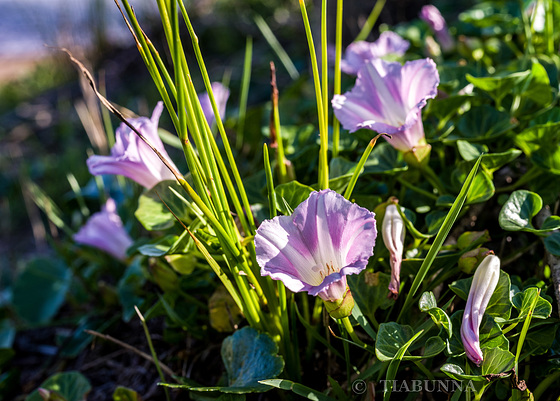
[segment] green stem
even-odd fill
[[[141,321],[148,344],[152,357],[152,358],[161,381],[165,383],[165,378],[158,359],[157,355],[155,351],[147,325],[143,316],[137,307],[135,306],[135,310],[139,317]],[[164,389],[167,401],[170,401],[170,398],[168,390],[165,386]]]
[[[533,180],[545,171],[539,168],[540,167],[533,166],[525,173],[513,184],[504,187],[496,188],[496,193],[505,193],[513,191],[525,184]]]
[[[532,40],[532,31],[530,22],[527,15],[524,11],[524,4],[523,0],[518,0],[518,4],[520,8],[520,12],[523,24],[526,40],[527,45],[525,51],[526,58],[530,55],[534,54],[534,48]]]
[[[344,194],[344,197],[349,200],[359,176],[362,172],[365,164],[372,150],[375,145],[377,140],[381,134],[378,135],[370,141],[358,163],[351,178],[347,188]]]
[[[539,401],[540,398],[544,393],[551,385],[559,380],[560,380],[560,371],[555,371],[543,379],[542,380],[536,388],[533,393],[534,399],[535,401]]]
[[[244,133],[247,104],[249,88],[250,84],[252,67],[252,56],[253,44],[252,37],[247,37],[245,53],[243,75],[241,85],[241,91],[239,103],[238,130],[237,128],[236,146],[238,149],[242,148],[244,140]]]
[[[279,113],[278,102],[278,98],[279,96],[276,81],[276,71],[273,61],[270,62],[271,76],[271,87],[272,95],[271,93],[272,109],[272,125],[270,129],[275,131],[277,151],[277,164],[279,180],[280,184],[287,182],[287,173],[285,159]],[[273,136],[271,131],[271,137]]]
[[[311,59],[314,83],[316,98],[318,117],[320,141],[319,166],[319,176],[318,180],[320,189],[327,189],[329,185],[328,162],[327,158],[328,156],[328,130],[325,122],[327,119],[325,118],[326,108],[323,102],[321,91],[321,85],[318,66],[316,53],[312,34],[308,16],[305,4],[305,0],[299,0],[302,15]]]
[[[377,0],[375,5],[367,19],[365,23],[357,37],[355,38],[355,42],[365,40],[368,36],[372,30],[380,14],[384,7],[386,0]]]
[[[346,331],[352,339],[352,341],[361,347],[371,352],[375,353],[375,349],[369,345],[364,343],[357,335],[355,332],[353,327],[349,319],[349,317],[345,317],[341,319],[340,320],[346,330]]]
[[[268,148],[265,143],[263,146],[263,151],[264,165],[267,183],[267,188],[269,204],[269,214],[271,219],[276,217],[277,213],[276,208],[277,210],[275,195],[274,187],[272,170],[270,165]]]
[[[191,23],[184,5],[180,0],[179,5],[190,35],[195,53],[203,78],[206,89],[209,95],[218,128],[226,154],[243,206],[251,230],[249,234],[253,235],[256,230],[254,220],[250,206],[242,180],[234,157],[229,142],[213,93],[211,89],[211,82],[203,59],[198,40]],[[221,156],[219,152],[215,154],[219,164],[222,163]],[[234,201],[237,196],[234,190],[230,195]],[[214,148],[215,142],[212,136],[212,145]],[[242,214],[240,218],[244,217]]]
[[[518,322],[517,322],[510,324],[506,329],[502,330],[502,334],[504,335],[506,334],[515,328],[518,324]]]
[[[426,175],[425,176],[428,181],[439,193],[439,195],[442,195],[446,193],[440,179],[439,178],[431,168],[428,164],[424,164],[419,167],[419,168],[422,173]]]
[[[553,0],[544,0],[545,14],[545,25],[547,48],[547,52],[549,56],[553,55],[555,51],[554,46],[554,36],[553,13],[553,8],[554,4]]]
[[[343,0],[337,0],[336,28],[335,41],[335,55],[334,78],[334,87],[333,94],[336,95],[341,93],[341,65],[342,43],[343,8]],[[338,157],[339,152],[340,132],[340,123],[337,118],[333,115],[333,146],[332,157],[334,158]]]
[[[436,195],[420,188],[410,183],[399,176],[398,178],[397,176],[397,181],[402,185],[407,188],[433,200],[437,200],[439,198]]]
[[[519,339],[517,344],[515,360],[514,369],[515,373],[519,375],[518,367],[518,363],[522,348],[532,317],[534,309],[539,299],[540,289],[538,289],[537,295],[534,299],[532,303],[522,328]]]

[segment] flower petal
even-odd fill
[[[427,99],[436,97],[439,78],[435,63],[430,59],[417,60],[409,62],[402,66],[398,63],[392,63],[379,59],[367,61],[360,69],[356,83],[352,90],[342,95],[336,95],[332,101],[334,113],[345,129],[353,132],[361,128],[371,129],[381,133],[393,134],[405,131],[418,121],[420,109],[425,106]]]
[[[211,86],[221,119],[225,114],[226,104],[229,97],[230,93],[229,89],[225,87],[225,86],[218,82],[213,82]],[[209,96],[206,92],[199,95],[199,101],[205,117],[210,127],[212,127],[215,121],[215,117]]]
[[[376,234],[374,213],[350,202],[332,190],[324,190],[312,194],[296,208],[291,216],[282,216],[263,222],[257,231],[255,242],[257,261],[261,267],[261,274],[282,280],[287,287],[293,291],[307,291],[313,295],[321,294],[329,298],[339,293],[345,275],[358,273],[366,267],[369,258],[373,253]]]
[[[125,259],[126,255],[126,250],[131,246],[133,242],[126,231],[124,230],[122,222],[119,216],[116,212],[116,205],[113,199],[109,198],[106,204],[101,211],[92,215],[88,220],[72,238],[78,243],[91,246],[102,250],[121,260]]]
[[[347,74],[356,75],[359,70],[366,61],[391,55],[403,55],[409,47],[410,43],[395,33],[390,31],[384,31],[375,42],[358,41],[351,44],[346,48],[345,57],[341,62],[341,70]]]
[[[166,180],[175,180],[174,176],[149,146],[126,124],[122,123],[116,131],[116,141],[109,156],[91,156],[87,162],[90,173],[94,175],[109,174],[123,175],[137,182],[148,189],[160,182]],[[126,120],[136,129],[174,166],[158,134],[158,121],[163,109],[163,103],[159,101],[154,110],[151,118],[142,117]]]

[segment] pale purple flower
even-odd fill
[[[121,219],[116,212],[116,205],[114,200],[109,198],[101,211],[94,214],[87,221],[73,237],[75,242],[97,248],[106,252],[120,260],[126,259],[126,250],[132,245],[133,241],[125,230]]]
[[[374,213],[347,200],[332,190],[327,189],[319,192],[314,192],[296,208],[291,216],[280,216],[263,222],[258,229],[255,238],[257,261],[261,268],[261,275],[267,275],[276,280],[281,280],[287,288],[294,292],[306,291],[311,295],[320,297],[325,301],[333,302],[341,300],[347,291],[346,275],[357,274],[365,268],[372,254],[377,233]]]
[[[424,59],[406,62],[403,66],[396,62],[387,62],[381,59],[374,59],[365,63],[360,70],[355,85],[351,91],[341,95],[335,95],[332,101],[334,113],[345,129],[351,132],[364,128],[391,135],[390,143],[398,149],[403,151],[412,150],[414,146],[425,143],[420,111],[425,105],[428,98],[434,98],[437,94],[437,87],[439,83],[439,76],[434,62],[430,59]]]
[[[91,175],[113,174],[126,176],[148,189],[165,180],[175,180],[175,177],[148,145],[123,122],[116,131],[116,140],[109,156],[94,155],[88,158],[87,163]],[[163,103],[159,101],[154,110],[151,118],[141,117],[127,120],[167,159],[172,166],[176,168],[170,159],[158,134],[158,122],[163,109]]]
[[[218,82],[213,82],[211,86],[212,86],[212,90],[221,119],[225,114],[226,104],[229,97],[230,93],[229,89],[225,87],[225,86]],[[212,127],[215,121],[215,117],[210,100],[208,93],[199,94],[199,100],[205,117],[208,122],[209,126]]]
[[[427,5],[422,7],[420,14],[420,18],[426,22],[430,27],[434,33],[441,46],[444,51],[448,51],[454,48],[454,42],[448,30],[446,22],[440,12],[435,6],[431,5]]]
[[[391,55],[402,56],[408,50],[410,43],[395,33],[390,31],[384,31],[375,42],[358,41],[353,43],[348,46],[345,53],[345,57],[341,62],[341,70],[347,74],[356,75],[362,66],[366,61]]]
[[[389,286],[390,297],[397,298],[400,286],[400,272],[404,247],[404,243],[405,231],[404,222],[397,209],[398,206],[394,204],[390,204],[386,208],[385,214],[383,219],[382,228],[382,235],[383,241],[390,254],[391,278]]]
[[[479,330],[485,310],[498,282],[500,274],[500,260],[497,256],[490,254],[482,261],[475,272],[469,293],[461,327],[461,338],[468,358],[479,366],[484,357],[480,346]]]

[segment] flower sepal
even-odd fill
[[[426,166],[428,162],[431,151],[431,145],[427,144],[420,144],[415,146],[409,151],[404,153],[403,157],[406,163],[410,166],[418,168]]]
[[[343,297],[335,301],[331,301],[323,300],[326,309],[330,316],[336,319],[339,319],[350,316],[354,307],[354,300],[351,292],[349,288],[347,287]]]

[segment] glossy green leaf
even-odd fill
[[[504,134],[508,131],[514,128],[516,124],[512,123],[511,118],[508,113],[499,111],[492,107],[487,105],[483,105],[471,109],[461,117],[457,125],[457,129],[460,133],[462,138],[470,140],[482,141],[490,139],[494,139]]]
[[[484,377],[479,375],[466,374],[462,367],[456,364],[452,363],[446,363],[439,369],[453,379],[460,381],[465,380],[471,380],[476,381],[485,382],[488,380]]]
[[[436,235],[439,230],[443,224],[447,215],[447,211],[438,210],[434,210],[426,215],[426,220],[427,230],[429,235]]]
[[[537,231],[533,226],[531,222],[533,218],[542,208],[542,199],[538,194],[525,190],[518,190],[512,193],[502,208],[499,215],[499,224],[504,230],[513,231]]]
[[[460,155],[466,161],[472,161],[477,159],[481,155],[488,152],[488,147],[485,145],[472,143],[465,140],[457,140],[456,144]]]
[[[91,385],[85,376],[78,372],[70,371],[72,372],[64,372],[55,374],[42,383],[39,387],[48,390],[56,392],[62,396],[67,401],[81,401],[86,398],[86,394],[91,390]],[[24,401],[44,401],[36,389]]]
[[[399,350],[404,346],[412,339],[418,337],[418,333],[414,334],[414,330],[409,325],[400,325],[394,322],[380,324],[375,347],[376,355],[379,360],[384,362],[394,360],[399,354]],[[435,356],[444,350],[445,346],[445,342],[438,336],[434,336],[429,338],[424,345],[424,352],[422,356],[410,355],[401,355],[399,359],[408,360],[418,360]],[[410,347],[410,343],[406,348]]]
[[[493,183],[492,178],[487,172],[481,169],[477,174],[474,179],[467,197],[467,204],[472,204],[484,202],[491,198],[495,192],[495,187]],[[471,169],[472,163],[467,162],[463,162],[458,164],[457,168],[452,172],[452,179],[455,186],[459,187],[465,181],[468,174]],[[481,156],[481,160],[483,160],[483,156]]]
[[[518,149],[513,148],[504,152],[496,153],[487,153],[482,156],[482,165],[487,171],[491,172],[495,171],[519,157],[523,153]]]
[[[490,236],[488,230],[482,231],[467,231],[461,234],[457,240],[457,245],[459,249],[465,249],[470,248],[472,249],[481,245],[486,242],[490,241]]]
[[[133,263],[128,266],[118,283],[117,290],[119,300],[123,309],[123,313],[122,317],[125,322],[129,321],[135,314],[134,306],[140,307],[143,302],[143,298],[140,296],[142,288],[146,281],[146,277],[138,259]]]
[[[497,74],[492,77],[475,77],[467,73],[466,79],[476,87],[488,93],[495,101],[498,105],[509,94],[510,94],[517,85],[521,85],[531,74],[531,70],[525,71],[506,74]]]
[[[402,153],[395,149],[387,143],[381,142],[380,139],[373,149],[367,161],[366,162],[363,174],[395,174],[399,172],[407,170],[407,166],[403,159]]]
[[[509,371],[513,368],[515,358],[513,354],[509,351],[498,348],[489,348],[483,350],[483,361],[481,365],[481,370],[483,375],[498,375],[505,374],[509,375]]]
[[[560,174],[560,147],[557,146],[560,141],[560,123],[549,123],[528,128],[519,134],[515,135],[514,140],[517,146],[538,166],[556,175]]]
[[[535,299],[538,298],[535,307],[533,311],[532,318],[545,319],[551,315],[552,311],[552,307],[551,303],[539,295],[539,289],[535,287],[530,287],[521,292],[517,292],[512,299],[512,303],[519,312],[518,318],[520,321],[526,318]]]
[[[380,324],[375,347],[377,358],[381,361],[389,361],[394,359],[397,355],[399,351],[410,339],[414,337],[414,331],[411,326],[405,325],[400,325],[394,322]]]
[[[347,276],[348,285],[351,290],[355,301],[359,306],[362,313],[371,319],[378,308],[382,309],[386,309],[394,304],[394,300],[388,298],[389,292],[388,288],[390,280],[390,275],[380,272],[373,273],[366,270],[357,275],[351,275]]]
[[[113,401],[138,401],[141,399],[140,398],[136,391],[132,390],[132,389],[121,386],[118,386],[113,393],[112,398],[113,396]]]
[[[541,355],[547,353],[552,346],[555,339],[556,333],[558,328],[558,324],[546,324],[533,329],[529,330],[523,344],[523,353],[531,355]]]
[[[335,401],[335,399],[328,396],[316,390],[310,388],[306,386],[284,379],[270,379],[266,380],[260,380],[259,383],[269,386],[291,391],[298,395],[313,401]]]
[[[413,336],[405,343],[400,347],[394,357],[391,361],[387,370],[386,378],[388,386],[384,386],[384,394],[383,401],[389,401],[392,390],[393,384],[393,380],[395,379],[400,363],[411,344],[422,334],[422,330]],[[377,353],[377,345],[376,347],[376,355]]]
[[[452,335],[452,324],[450,319],[443,309],[437,307],[437,305],[434,294],[430,291],[431,292],[424,292],[421,297],[419,303],[419,309],[423,312],[427,312],[435,323],[440,327],[442,327],[447,332],[449,339]]]
[[[276,199],[276,203],[279,211],[286,215],[290,215],[293,210],[301,203],[308,198],[311,193],[315,190],[308,186],[302,184],[297,181],[292,181],[288,183],[279,185],[275,187]]]
[[[227,371],[229,386],[221,391],[234,390],[241,390],[244,392],[265,391],[269,388],[259,383],[260,380],[273,379],[281,373],[284,367],[284,362],[282,357],[277,355],[278,351],[278,347],[270,337],[265,333],[260,334],[252,328],[248,327],[244,327],[225,339],[222,344],[221,354]]]
[[[13,305],[19,316],[30,323],[35,324],[44,323],[50,320],[57,312],[62,305],[64,301],[71,282],[72,273],[70,269],[60,260],[46,258],[36,258],[26,264],[14,283],[13,294]]]
[[[511,310],[510,292],[511,282],[508,274],[501,270],[499,280],[495,290],[489,302],[485,313],[491,316],[494,316],[502,318],[509,318]],[[469,293],[472,281],[472,277],[469,278],[458,280],[449,285],[449,288],[462,299],[466,301]]]
[[[548,252],[556,256],[560,256],[560,231],[556,231],[551,234],[544,239],[544,244]]]
[[[164,181],[159,183],[154,187],[140,196],[138,203],[138,207],[135,213],[136,217],[145,228],[150,231],[154,230],[158,231],[167,229],[171,227],[176,223],[176,219],[165,205],[166,204],[177,217],[189,225],[192,206],[187,199],[188,197],[178,183],[174,181]],[[183,195],[183,199],[176,195],[178,194]],[[164,203],[160,200],[160,196]]]

